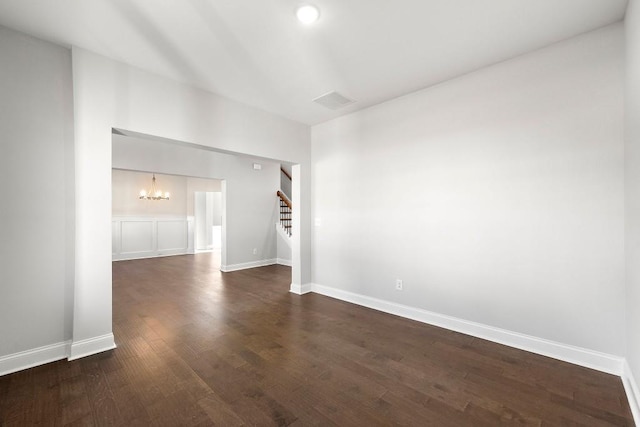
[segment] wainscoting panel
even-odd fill
[[[149,217],[112,217],[112,260],[124,260],[193,253],[193,236],[188,235],[193,231],[193,217],[173,217],[169,218]]]
[[[159,220],[157,223],[157,246],[159,251],[163,251],[184,250],[186,253],[187,247],[187,224],[186,220]]]
[[[133,254],[149,252],[154,250],[154,232],[155,220],[126,220],[121,222],[121,239],[120,254]]]

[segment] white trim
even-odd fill
[[[116,348],[113,334],[109,333],[104,335],[82,340],[72,342],[70,349],[68,360],[70,361],[102,352]]]
[[[134,255],[136,254],[128,255],[122,255],[117,258],[114,257],[112,260],[114,262],[135,260],[166,257],[172,256],[193,255],[196,253],[192,253],[181,251],[163,251],[156,254],[152,254],[148,252],[142,253],[142,255]]]
[[[142,216],[112,216],[112,261],[132,260],[190,254],[194,254],[193,239],[193,226],[194,216],[188,216],[182,217]],[[123,223],[149,223],[151,228],[147,236],[149,239],[150,246],[134,251],[123,252],[122,246],[123,240]],[[184,234],[180,233],[183,238],[183,242],[175,242],[169,247],[159,247],[159,224],[164,224],[166,223],[179,223],[184,224]]]
[[[298,295],[302,295],[307,293],[312,292],[312,285],[313,284],[309,283],[302,285],[291,283],[290,288],[290,292]]]
[[[277,263],[277,259],[264,259],[266,260],[261,260],[229,265],[221,265],[220,271],[224,272],[229,272],[247,269],[266,266],[273,265]]]
[[[194,249],[193,254],[209,253],[213,253],[214,251],[214,249]]]
[[[632,412],[635,424],[640,426],[640,389],[637,382],[636,382],[630,367],[626,359],[624,363],[624,368],[622,378],[623,383],[627,397],[628,402]]]
[[[277,264],[291,267],[292,265],[292,260],[289,259],[277,258],[276,262]]]
[[[6,375],[15,372],[63,359],[67,358],[70,341],[66,341],[12,354],[6,356],[0,357],[0,376]]]
[[[312,283],[311,287],[313,292],[380,311],[455,331],[553,358],[611,374],[622,375],[624,358],[583,348],[506,330],[429,311],[391,302],[330,287]]]

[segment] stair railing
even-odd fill
[[[292,181],[292,177],[291,176],[285,169],[281,167],[280,169],[282,174],[283,173],[289,180],[290,181]]]
[[[277,190],[277,195],[279,198],[280,219],[280,223],[287,235],[290,236],[292,235],[292,203],[283,192]]]

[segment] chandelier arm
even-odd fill
[[[148,193],[142,190],[140,194],[139,199],[150,200],[169,200],[169,193],[162,193],[161,191],[157,191],[156,186],[156,179],[155,172],[152,176],[152,184],[151,189]]]

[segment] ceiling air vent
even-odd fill
[[[351,104],[356,101],[346,97],[335,91],[332,91],[313,99],[313,101],[329,109],[336,110]]]

